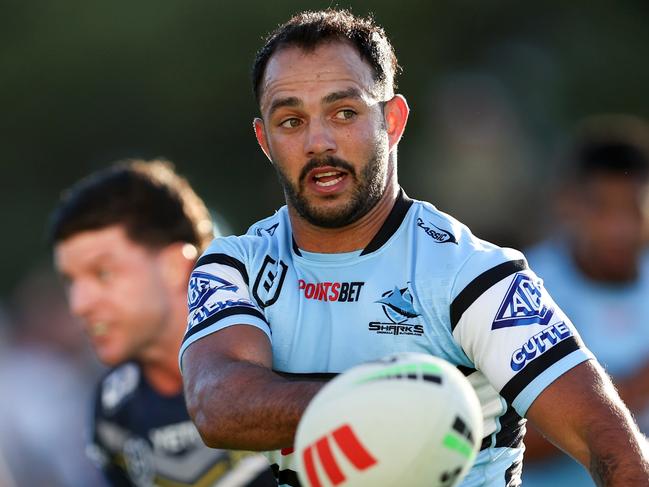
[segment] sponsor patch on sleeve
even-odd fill
[[[512,355],[510,365],[512,370],[517,372],[524,368],[531,361],[540,356],[560,342],[573,335],[571,329],[567,326],[565,322],[559,322],[547,327],[527,340],[520,348],[516,349]]]
[[[553,309],[545,304],[544,299],[543,287],[540,280],[534,281],[529,275],[522,273],[518,273],[512,282],[499,308],[495,318],[492,324],[492,330],[509,327],[522,326],[535,324],[538,325],[547,325],[550,321],[553,315]]]
[[[205,272],[198,271],[194,271],[190,278],[188,292],[189,322],[189,328],[204,321],[220,312],[230,308],[237,307],[255,308],[255,306],[247,299],[238,294],[239,288],[238,286],[224,279]]]

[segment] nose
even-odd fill
[[[68,292],[68,298],[70,310],[72,314],[78,317],[83,318],[87,317],[92,309],[95,298],[94,299],[95,294],[89,285],[78,281],[74,281],[69,285]]]
[[[305,146],[305,154],[310,158],[333,153],[336,151],[337,147],[332,128],[322,119],[315,117],[309,121],[306,133]]]

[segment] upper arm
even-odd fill
[[[485,375],[493,386],[514,408],[520,416],[526,416],[528,407],[540,392],[564,372],[589,358],[590,354],[583,346],[577,332],[567,317],[556,305],[543,287],[542,281],[527,267],[521,253],[497,251],[477,253],[474,257],[473,269],[463,270],[474,279],[463,278],[468,283],[458,291],[451,306],[453,335],[475,367]],[[501,260],[494,262],[494,255]]]
[[[183,355],[182,359],[183,373],[185,381],[188,386],[203,372],[212,374],[226,371],[228,363],[239,362],[246,362],[270,369],[272,368],[272,350],[270,341],[265,333],[258,328],[246,325],[233,325],[211,334],[194,343]]]
[[[232,359],[246,360],[246,343],[250,342],[250,346],[270,347],[270,328],[262,310],[251,296],[249,278],[244,262],[236,256],[220,253],[217,248],[215,252],[206,254],[200,258],[190,277],[188,288],[188,324],[180,350],[179,359],[182,372],[186,363],[194,361],[203,355],[202,350],[207,349],[214,354],[231,354]],[[241,328],[235,325],[248,325],[244,328],[255,329],[266,336],[264,341],[256,332],[248,329],[226,332],[229,327]],[[199,350],[193,351],[191,360],[182,360],[186,350],[195,348],[201,343]],[[218,338],[210,336],[218,332]],[[238,338],[230,339],[231,334]]]

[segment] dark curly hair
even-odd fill
[[[375,23],[372,17],[357,17],[347,10],[328,9],[321,11],[306,11],[296,15],[268,35],[262,48],[257,52],[252,69],[253,89],[258,105],[262,96],[261,85],[267,64],[272,55],[280,49],[290,46],[296,46],[306,51],[312,51],[325,42],[339,41],[348,42],[356,48],[361,57],[371,65],[374,73],[374,80],[385,90],[392,91],[395,87],[395,78],[400,70],[393,48],[383,29]]]
[[[113,225],[123,225],[128,235],[133,241],[156,249],[175,242],[184,242],[192,244],[202,252],[213,238],[213,225],[207,208],[185,179],[177,174],[169,161],[161,160],[148,161],[140,160],[128,160],[118,162],[79,181],[62,194],[58,207],[52,213],[49,230],[49,243],[54,245],[84,231],[101,229]]]

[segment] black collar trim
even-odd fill
[[[382,247],[397,230],[398,230],[413,202],[405,193],[401,187],[400,189],[397,198],[391,211],[382,226],[374,237],[359,255],[366,255],[377,250]],[[292,249],[296,255],[301,256],[301,252],[293,236],[292,237]]]
[[[377,250],[383,246],[392,236],[398,230],[413,202],[405,193],[401,187],[396,200],[390,213],[380,229],[371,241],[365,248],[360,255],[366,255]]]
[[[293,250],[296,255],[300,256],[302,255],[300,250],[293,236],[292,237],[292,246]]]

